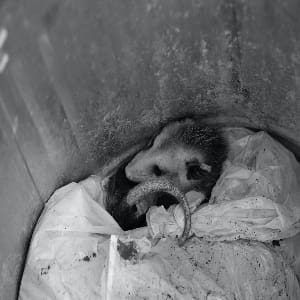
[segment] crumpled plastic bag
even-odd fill
[[[103,299],[156,299],[160,300],[169,299],[199,299],[223,300],[236,299],[243,300],[300,299],[300,289],[294,273],[278,251],[271,247],[259,242],[250,241],[220,242],[213,243],[195,238],[190,239],[182,249],[175,242],[168,239],[163,239],[149,251],[139,256],[129,260],[128,249],[123,255],[118,246],[119,238],[112,236],[109,258],[103,278]]]
[[[73,299],[101,299],[101,278],[108,251],[110,234],[123,234],[122,230],[115,221],[100,204],[103,203],[100,178],[93,176],[80,183],[71,183],[57,190],[46,204],[33,234],[20,288],[19,300]]]
[[[224,291],[215,283],[214,279],[197,267],[184,250],[178,247],[177,244],[169,240],[162,240],[155,246],[142,253],[142,255],[138,252],[138,257],[132,258],[128,254],[132,248],[132,241],[127,239],[128,249],[122,251],[119,248],[119,243],[126,244],[126,239],[119,238],[116,236],[112,236],[110,246],[109,259],[106,265],[102,280],[103,284],[103,299],[155,299],[159,300],[172,299],[197,299],[224,300],[228,299]],[[136,249],[140,248],[136,244]]]
[[[252,133],[249,130],[234,129],[227,129],[227,134],[230,144],[228,159],[225,163],[223,172],[212,192],[210,203],[193,213],[191,233],[209,240],[227,240],[246,239],[262,241],[269,241],[292,237],[300,231],[300,203],[299,164],[295,159],[294,155],[264,132]],[[183,229],[183,211],[179,208],[163,212],[164,208],[155,207],[147,212],[148,225],[153,237],[172,236],[180,235]]]
[[[230,201],[242,199],[248,197],[254,197],[258,196],[267,198],[277,203],[282,204],[291,208],[296,207],[300,207],[299,194],[300,196],[300,167],[293,153],[292,153],[272,138],[265,132],[260,132],[252,134],[247,131],[243,133],[239,128],[237,131],[233,128],[229,128],[225,131],[230,142],[229,154],[222,173],[212,192],[210,203],[221,203],[225,201]]]
[[[286,260],[292,268],[294,270],[299,282],[300,282],[300,233],[296,234],[298,235],[283,240],[278,243],[278,250],[281,251]]]
[[[247,177],[233,176],[233,181],[239,184],[232,185],[230,177],[224,175],[220,180],[216,189],[213,193],[215,201],[194,212],[192,219],[193,232],[205,238],[191,238],[183,248],[179,248],[175,240],[162,238],[156,246],[148,234],[169,235],[175,237],[183,228],[183,216],[180,206],[173,206],[167,211],[160,211],[164,217],[160,218],[152,212],[161,208],[152,208],[147,215],[149,229],[143,228],[128,234],[123,232],[116,222],[104,209],[104,194],[101,184],[103,180],[95,175],[78,184],[72,183],[56,191],[47,203],[33,234],[19,293],[19,300],[56,299],[202,299],[216,300],[235,299],[243,300],[270,299],[300,299],[299,285],[291,267],[297,266],[297,246],[284,252],[285,248],[292,248],[286,239],[286,247],[272,247],[257,241],[231,240],[243,238],[265,240],[293,235],[298,232],[297,188],[293,179],[293,172],[298,165],[291,163],[291,170],[281,169],[277,165],[268,172],[269,166],[273,166],[274,161],[283,162],[282,158],[273,159],[287,151],[276,152],[277,147],[272,148],[266,158],[271,158],[265,167],[259,159],[247,159],[241,155],[239,160],[234,159],[246,149],[259,149],[259,143],[251,148],[249,142],[252,138],[244,139],[251,132],[242,130],[233,130],[227,134],[233,146],[229,156],[227,174],[232,174],[230,168],[240,167],[245,169],[244,162],[251,163],[252,171],[268,178],[267,184],[261,184],[257,190],[254,185],[249,190],[252,194],[247,194],[244,188],[249,182],[252,175]],[[118,246],[117,240],[137,246],[133,258],[124,256]],[[268,198],[258,195],[264,186],[271,187],[266,194]],[[241,199],[230,200],[231,195],[238,191]],[[265,154],[257,150],[257,158]],[[218,188],[223,192],[219,198]],[[198,201],[194,201],[196,209]],[[164,231],[169,226],[170,231]]]
[[[228,241],[240,239],[248,239],[266,242],[291,237],[300,232],[300,208],[291,209],[263,197],[250,197],[244,199],[209,205],[205,206],[194,213],[191,217],[191,234],[213,241]],[[169,236],[173,237],[180,236],[183,231],[184,221],[184,214],[181,206],[177,205],[176,207],[169,208],[168,211],[163,207],[152,207],[147,214],[147,223],[151,234],[153,238],[157,238]]]
[[[241,240],[230,242],[211,242],[194,238],[185,245],[186,251],[203,271],[210,275],[215,281],[226,293],[230,299],[249,299],[253,300],[264,299],[300,299],[300,291],[299,284],[292,269],[279,252],[271,246],[260,242]]]

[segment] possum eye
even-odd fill
[[[200,165],[196,164],[198,165],[187,165],[187,179],[190,180],[198,180],[202,178],[208,174],[208,172],[200,167]]]
[[[158,167],[160,166],[154,165],[153,167],[153,171],[154,175],[159,177],[159,176],[163,175],[163,171]]]
[[[154,142],[154,141],[156,137],[151,137],[146,145],[147,148],[151,148],[153,146]]]

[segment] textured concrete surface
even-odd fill
[[[198,114],[212,122],[239,124],[270,130],[290,141],[296,150],[300,149],[300,54],[300,2],[296,0],[163,0],[116,0],[90,1],[70,0],[33,0],[21,1],[0,1],[0,26],[8,29],[8,38],[4,48],[11,58],[6,69],[0,76],[1,113],[7,122],[5,127],[1,121],[1,131],[7,137],[1,140],[0,149],[7,161],[18,161],[19,167],[11,167],[1,162],[1,174],[7,170],[11,175],[1,179],[0,220],[5,216],[0,234],[0,278],[4,278],[0,285],[0,299],[14,299],[20,263],[24,254],[23,245],[30,235],[31,226],[40,208],[41,201],[45,201],[54,189],[68,181],[82,178],[143,137],[148,135],[163,122],[170,118],[188,113]],[[7,184],[13,176],[20,183],[16,186]],[[26,175],[20,176],[16,169],[25,171]],[[11,151],[5,148],[9,140]]]

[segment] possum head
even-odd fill
[[[212,188],[220,175],[222,169],[222,165],[227,155],[227,145],[220,131],[216,128],[205,125],[190,119],[183,120],[168,124],[153,141],[152,145],[147,149],[139,152],[127,166],[125,170],[127,177],[133,181],[140,182],[155,178],[164,176],[172,181],[184,192],[195,190],[203,192],[207,196],[209,196]]]

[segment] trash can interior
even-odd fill
[[[161,1],[152,0],[112,1],[47,0],[9,1],[0,1],[0,31],[3,42],[0,46],[1,69],[0,76],[0,299],[15,299],[27,249],[34,225],[45,202],[56,188],[72,181],[77,181],[95,172],[114,157],[124,152],[137,142],[146,138],[164,122],[171,118],[193,113],[213,123],[234,124],[268,131],[283,140],[286,146],[300,157],[300,60],[299,53],[300,3],[296,0],[275,1],[265,0],[244,1],[240,0],[186,1],[173,0]]]

